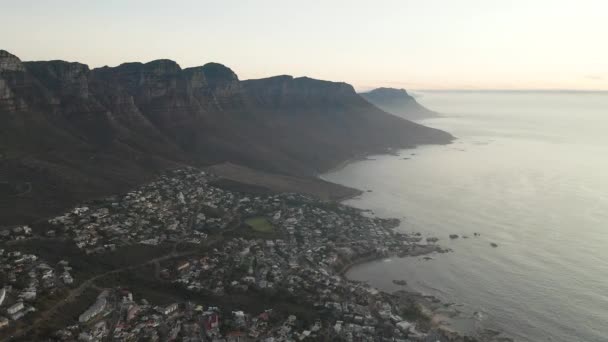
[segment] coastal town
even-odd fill
[[[392,294],[379,291],[364,283],[350,281],[342,275],[355,263],[393,256],[417,256],[448,251],[435,243],[426,241],[418,234],[407,234],[397,231],[399,220],[378,218],[366,211],[293,193],[256,194],[224,189],[216,185],[217,177],[197,169],[190,168],[168,172],[154,181],[128,193],[83,203],[62,215],[49,219],[40,231],[27,227],[8,227],[0,236],[8,247],[0,250],[2,288],[0,303],[0,339],[24,336],[35,329],[46,306],[38,307],[47,298],[66,296],[75,302],[79,297],[72,292],[95,291],[96,298],[88,297],[76,315],[51,330],[45,338],[58,341],[134,341],[138,340],[231,341],[474,341],[430,323],[431,314],[421,305],[423,297],[402,291]],[[90,258],[105,258],[116,251],[131,250],[138,246],[149,248],[172,246],[168,254],[85,279],[74,277],[69,259],[51,264],[34,255],[18,251],[16,246],[29,239],[61,240],[76,247],[77,251]],[[150,282],[145,286],[130,284],[128,278],[111,284],[103,280],[121,272],[142,274]],[[171,302],[159,303],[145,295],[149,285],[170,291]],[[63,305],[60,299],[51,307],[57,311]],[[18,324],[31,315],[29,327]]]

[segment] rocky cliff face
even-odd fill
[[[26,62],[23,64],[27,71],[45,86],[49,90],[53,92],[55,96],[61,99],[66,98],[75,97],[85,99],[89,97],[88,80],[89,70],[88,66],[80,63],[70,63],[63,61],[50,61],[48,62]]]
[[[221,110],[236,109],[240,108],[243,104],[242,99],[241,85],[237,76],[232,70],[218,63],[208,63],[200,68],[207,82],[213,102],[211,103]]]
[[[409,120],[415,120],[433,117],[437,116],[438,114],[420,105],[405,89],[385,88],[378,88],[368,92],[359,94],[372,104],[380,108],[385,111]]]
[[[15,91],[26,87],[30,85],[32,80],[26,76],[24,64],[15,56],[3,50],[0,50],[0,108],[8,111],[12,111],[25,108],[25,103],[19,100],[15,95]]]
[[[385,113],[362,99],[349,84],[283,76],[258,80],[240,81],[234,72],[221,64],[211,63],[198,67],[183,69],[171,60],[158,60],[147,63],[129,63],[90,70],[85,64],[60,61],[24,62],[5,51],[0,51],[0,193],[0,216],[10,218],[4,223],[19,222],[50,213],[83,198],[122,190],[152,177],[162,169],[184,165],[207,165],[227,161],[262,170],[305,177],[327,169],[346,159],[366,153],[382,151],[389,147],[403,147],[426,143],[447,143],[453,138],[447,133],[421,126]]]
[[[273,109],[282,108],[308,108],[315,107],[325,109],[339,107],[346,105],[362,105],[360,97],[355,93],[354,88],[350,85],[345,83],[324,81],[304,77],[296,78],[286,75],[256,80],[250,80],[242,82],[245,91],[254,101],[259,106]]]
[[[0,72],[7,72],[16,71],[21,72],[25,70],[23,65],[19,58],[15,56],[4,50],[0,50]]]

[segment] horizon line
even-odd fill
[[[490,88],[486,89],[460,89],[456,88],[444,89],[416,89],[412,88],[407,91],[430,92],[507,92],[528,93],[535,92],[539,93],[543,92],[546,93],[550,92],[555,93],[608,93],[608,89],[546,89],[528,89],[524,88],[520,89],[494,89]]]

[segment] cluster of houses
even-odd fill
[[[71,268],[68,262],[64,260],[55,265],[51,265],[33,254],[27,254],[16,250],[8,252],[0,248],[0,280],[7,282],[0,288],[0,329],[9,326],[10,322],[22,319],[26,314],[36,311],[36,302],[46,295],[51,294],[61,288],[68,287],[72,284],[74,280],[71,274]]]
[[[214,249],[207,254],[167,263],[161,273],[163,277],[191,291],[207,293],[219,296],[230,296],[234,294],[248,294],[252,296],[264,296],[270,303],[274,297],[306,303],[314,308],[318,317],[324,317],[322,335],[337,339],[363,341],[376,341],[379,334],[391,341],[407,338],[411,341],[427,339],[427,334],[416,330],[416,324],[402,319],[401,313],[412,309],[403,304],[397,298],[378,291],[365,284],[350,282],[339,274],[350,264],[362,259],[380,258],[395,254],[430,252],[444,252],[438,245],[419,244],[420,236],[395,233],[392,229],[398,222],[368,216],[356,209],[340,205],[328,205],[300,195],[286,194],[273,196],[260,196],[246,199],[247,206],[240,208],[250,215],[264,215],[280,234],[282,238],[252,238],[236,237],[224,242],[221,249]]]
[[[421,332],[415,322],[403,319],[403,313],[412,311],[412,306],[395,296],[380,292],[364,284],[348,281],[341,275],[349,266],[360,261],[396,255],[414,255],[446,251],[432,243],[423,243],[421,235],[400,233],[392,229],[399,225],[399,220],[377,218],[361,210],[296,194],[256,195],[230,191],[213,186],[214,176],[196,169],[174,170],[152,182],[128,193],[86,203],[48,221],[51,227],[46,233],[49,238],[68,239],[86,253],[103,255],[106,251],[132,244],[154,245],[169,242],[200,243],[213,233],[220,237],[221,244],[197,255],[164,260],[155,272],[160,281],[200,295],[223,297],[237,295],[260,299],[266,307],[261,313],[183,303],[157,307],[144,300],[136,302],[129,291],[118,289],[104,290],[90,307],[81,313],[77,323],[58,331],[53,337],[58,340],[98,341],[103,340],[268,341],[331,340],[358,341],[423,341],[429,339],[429,331]],[[15,312],[27,312],[32,290],[35,298],[39,288],[70,284],[69,265],[63,261],[53,268],[31,256],[13,255],[3,256],[2,264],[10,282],[26,274],[26,280],[16,296],[12,290],[11,312],[6,311],[12,320]],[[312,308],[313,320],[277,313],[275,304],[286,301]],[[246,224],[250,217],[264,223],[263,230]]]
[[[9,228],[0,229],[0,241],[22,240],[32,236],[32,228],[26,225],[27,226],[17,226]]]
[[[273,227],[273,235],[257,234],[254,238],[237,236],[223,241],[221,248],[212,250],[204,255],[187,258],[162,270],[161,276],[194,291],[211,291],[216,294],[223,294],[229,289],[242,289],[270,290],[274,288],[293,289],[288,284],[304,270],[308,270],[342,279],[338,274],[351,264],[364,259],[382,258],[391,255],[416,254],[446,251],[434,244],[420,244],[421,236],[397,233],[393,229],[399,221],[372,217],[357,209],[340,205],[329,205],[304,196],[292,194],[268,196],[244,196],[238,200],[234,215],[264,217]]]
[[[446,341],[435,331],[424,333],[417,330],[416,324],[408,321],[399,316],[399,301],[390,296],[360,285],[352,285],[341,288],[352,293],[343,298],[337,298],[314,304],[319,313],[316,319],[301,318],[292,313],[275,310],[272,302],[267,303],[269,308],[255,312],[230,309],[190,302],[171,303],[164,305],[154,305],[143,299],[136,301],[132,293],[126,289],[120,288],[102,290],[95,302],[79,316],[78,322],[55,332],[50,339],[56,341],[100,341],[104,340],[121,341],[212,341],[216,342],[249,341],[383,341]]]
[[[323,326],[320,320],[307,325],[294,315],[276,315],[272,309],[264,310],[258,313],[247,313],[241,310],[223,310],[219,307],[207,306],[191,302],[172,303],[165,305],[152,305],[146,299],[135,300],[133,295],[129,290],[120,288],[102,290],[95,302],[84,312],[80,315],[78,323],[56,331],[50,338],[56,341],[100,341],[104,340],[125,341],[225,341],[253,341],[257,340],[276,341],[294,341],[319,337],[327,332],[322,330]]]
[[[87,203],[49,221],[52,228],[47,231],[49,237],[67,237],[87,253],[101,253],[122,246],[136,243],[154,245],[166,242],[179,242],[199,243],[206,239],[208,235],[225,231],[231,224],[243,218],[264,213],[292,240],[287,242],[297,247],[308,246],[309,240],[321,246],[325,241],[343,245],[343,252],[353,251],[357,255],[361,249],[370,252],[377,247],[405,249],[418,246],[409,243],[420,241],[420,237],[400,235],[389,229],[398,224],[398,220],[384,220],[363,216],[360,210],[340,205],[327,205],[305,196],[294,194],[256,196],[224,190],[210,185],[216,177],[196,169],[182,169],[169,172],[158,179],[126,194]]]
[[[314,320],[302,319],[292,313],[279,313],[271,308],[253,313],[240,310],[227,310],[219,307],[203,305],[191,302],[172,303],[165,305],[153,305],[144,299],[136,301],[130,291],[120,288],[102,290],[95,302],[79,316],[79,322],[57,331],[50,338],[55,341],[100,341],[104,340],[123,341],[211,341],[218,342],[263,341],[272,342],[281,341],[430,341],[429,338],[435,338],[435,332],[428,334],[417,331],[415,325],[394,314],[394,304],[379,294],[374,295],[375,301],[365,305],[347,302],[340,303],[332,302],[327,304],[336,316],[325,316]]]
[[[214,231],[224,228],[229,221],[223,217],[215,217],[208,212],[213,214],[218,205],[231,207],[234,199],[231,194],[206,184],[214,178],[202,171],[192,169],[170,171],[156,180],[126,194],[94,201],[73,209],[69,212],[48,221],[52,228],[46,234],[51,237],[66,236],[73,240],[77,247],[89,253],[101,253],[121,246],[139,243],[143,244],[154,245],[169,241],[181,241],[193,243],[199,243],[205,239],[208,231]]]

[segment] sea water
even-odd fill
[[[410,289],[435,296],[447,303],[456,303],[455,310],[475,323],[473,329],[497,329],[518,341],[608,341],[608,93],[544,92],[419,92],[416,99],[430,109],[443,113],[441,117],[424,120],[420,123],[450,132],[458,138],[452,145],[426,146],[401,151],[399,156],[385,155],[350,164],[343,169],[324,175],[327,180],[370,191],[346,204],[372,210],[377,216],[401,218],[403,224],[397,229],[440,238],[439,244],[452,249],[452,253],[437,255],[430,261],[419,258],[392,258],[390,262],[374,262],[354,267],[347,276],[388,291],[401,289],[391,281],[405,278]],[[450,239],[449,234],[458,234],[460,238]]]

